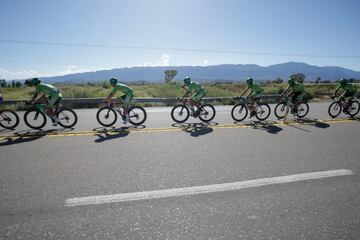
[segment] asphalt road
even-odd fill
[[[124,129],[120,122],[116,126],[120,131],[104,132],[95,121],[96,110],[77,110],[80,121],[74,130],[67,132],[49,126],[44,135],[32,130],[33,136],[29,136],[28,129],[22,123],[16,131],[0,131],[0,239],[228,239],[360,239],[360,166],[359,162],[360,144],[360,119],[351,120],[343,118],[336,122],[328,121],[327,110],[328,103],[311,104],[309,116],[305,121],[287,124],[276,123],[274,118],[263,124],[255,123],[248,120],[244,124],[234,124],[230,116],[230,107],[217,107],[217,116],[210,125],[200,125],[198,119],[191,119],[187,125],[174,125],[169,115],[170,108],[158,108],[148,109],[148,121],[139,129]],[[346,169],[352,171],[350,175],[288,183],[274,184],[244,189],[200,194],[78,206],[66,206],[66,200],[74,198],[203,186],[331,170]]]

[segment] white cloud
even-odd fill
[[[66,67],[65,70],[59,72],[58,75],[64,75],[77,73],[81,73],[90,71],[89,69],[79,68],[78,66],[74,65],[70,65]]]
[[[160,66],[169,66],[170,59],[170,55],[168,54],[163,54],[161,58]]]
[[[31,70],[13,71],[11,71],[4,69],[0,69],[0,78],[3,79],[24,79],[37,76],[40,74],[37,71]]]
[[[210,61],[209,59],[205,59],[203,62],[204,65],[208,65]]]

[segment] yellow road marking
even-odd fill
[[[84,136],[94,136],[104,134],[110,135],[114,135],[124,133],[145,133],[168,132],[174,132],[183,131],[187,129],[191,130],[192,129],[202,128],[223,129],[250,128],[256,126],[262,126],[271,125],[275,126],[298,125],[313,125],[317,123],[342,123],[353,122],[358,121],[353,119],[326,119],[322,120],[311,120],[289,121],[288,123],[276,122],[272,123],[260,122],[255,122],[247,124],[246,123],[232,124],[214,125],[202,123],[192,124],[188,124],[184,123],[184,125],[178,127],[156,128],[148,128],[140,129],[132,128],[121,130],[88,131],[66,132],[46,132],[46,131],[38,133],[13,134],[11,135],[0,135],[0,140],[10,139],[15,138],[27,138],[50,137],[61,137]]]

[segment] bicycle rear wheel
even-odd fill
[[[97,120],[102,126],[109,127],[113,125],[117,120],[117,116],[116,111],[111,108],[107,107],[103,107],[99,109],[96,115]]]
[[[297,113],[297,117],[302,118],[306,116],[308,114],[309,110],[309,105],[305,102],[303,102],[298,105]]]
[[[245,104],[239,103],[234,106],[231,111],[231,115],[234,120],[238,122],[241,121],[242,121],[247,117],[248,111],[247,106],[246,108]]]
[[[57,113],[57,117],[59,120],[59,125],[65,128],[72,128],[76,124],[78,120],[77,115],[72,109],[66,108],[61,108]]]
[[[331,103],[328,110],[328,114],[333,118],[337,117],[341,112],[342,108],[342,106],[341,102],[337,101],[332,103]]]
[[[134,124],[135,125],[140,125],[145,122],[146,118],[147,118],[147,114],[144,108],[137,106],[132,106],[134,107],[130,107],[129,112],[129,119],[130,123]]]
[[[265,103],[259,103],[257,108],[256,109],[255,115],[258,120],[263,121],[265,120],[270,116],[271,110],[269,105]]]
[[[190,114],[189,110],[185,105],[181,104],[174,106],[171,112],[171,116],[174,121],[178,123],[183,123],[189,118]]]
[[[0,126],[7,129],[14,129],[19,123],[19,119],[18,115],[14,111],[6,109],[2,109],[1,111],[0,109]]]
[[[214,119],[216,113],[215,109],[212,105],[208,104],[203,104],[205,105],[200,106],[200,111],[199,118],[204,122],[209,122]]]
[[[33,109],[29,109],[31,110],[26,111],[24,115],[24,120],[27,126],[34,129],[40,129],[44,127],[47,121],[47,119],[44,113],[40,111]]]
[[[360,109],[360,103],[357,101],[352,101],[352,103],[350,107],[349,106],[349,111],[348,111],[350,116],[353,117],[359,113]]]

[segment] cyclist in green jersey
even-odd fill
[[[248,78],[246,82],[247,83],[247,87],[245,90],[239,97],[241,97],[247,93],[249,90],[249,93],[245,97],[250,99],[249,106],[248,105],[250,112],[250,117],[254,116],[254,114],[255,114],[253,110],[255,109],[254,106],[255,102],[259,100],[264,90],[257,84],[256,84],[252,78]]]
[[[197,82],[193,81],[191,81],[190,77],[186,77],[184,80],[184,85],[181,87],[186,90],[186,92],[184,96],[187,96],[188,94],[192,94],[190,98],[190,103],[192,106],[191,110],[194,112],[194,110],[193,106],[196,106],[199,111],[199,108],[200,102],[205,95],[205,91],[201,84]]]
[[[347,82],[349,81],[345,79],[341,79],[340,78],[339,83],[336,89],[331,97],[334,98],[339,90],[342,89],[343,91],[343,92],[340,97],[345,99],[346,101],[345,110],[346,112],[348,108],[351,104],[352,100],[356,97],[357,91],[357,86],[354,84]]]
[[[46,112],[50,117],[53,123],[53,126],[57,126],[59,121],[56,115],[54,110],[58,107],[59,103],[62,98],[62,94],[61,94],[60,90],[52,85],[43,83],[38,78],[34,78],[30,80],[26,80],[25,83],[28,86],[35,86],[35,92],[31,100],[30,99],[30,103],[32,103],[36,101],[40,102],[44,102],[48,104],[46,109],[41,109],[41,110]],[[41,95],[40,97],[38,96]]]
[[[124,94],[119,97],[120,100],[123,104],[123,109],[125,117],[124,122],[125,124],[129,122],[129,118],[128,109],[130,103],[133,98],[133,89],[124,84],[118,83],[118,80],[115,78],[111,78],[109,81],[110,85],[114,88],[113,89],[106,99],[105,101],[107,102],[111,101],[111,99],[115,94],[119,90]]]
[[[287,92],[286,98],[287,97],[292,96],[291,100],[294,105],[294,112],[291,113],[296,113],[298,108],[299,103],[301,102],[306,93],[304,85],[301,83],[296,81],[294,77],[290,76],[288,81],[288,85],[286,89],[282,92],[280,96],[282,96]]]

